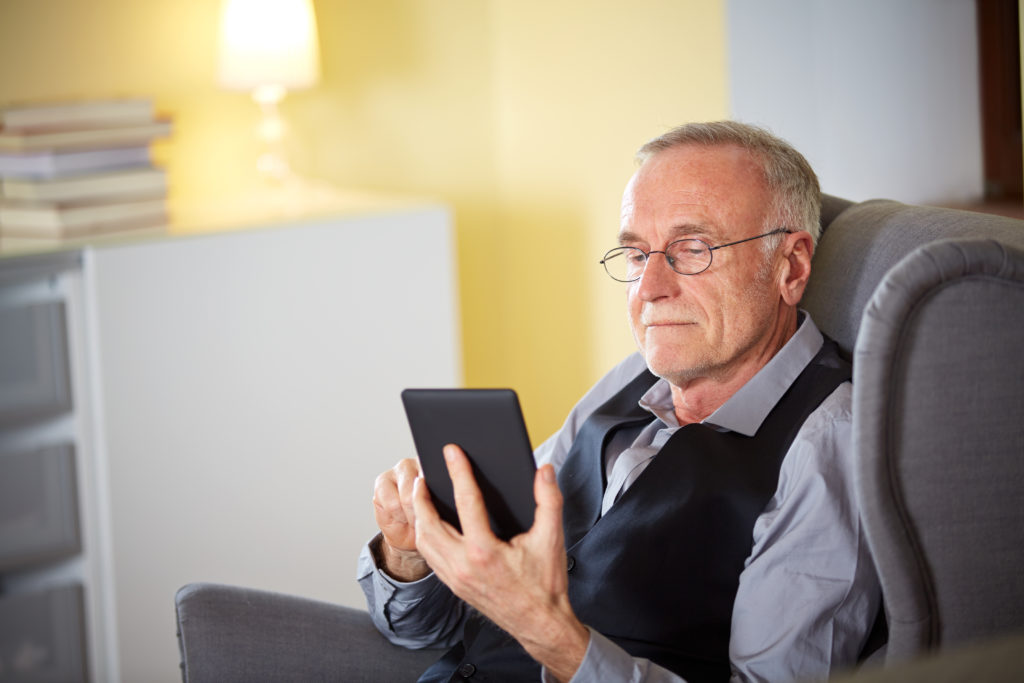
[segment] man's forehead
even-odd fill
[[[713,217],[723,213],[730,213],[740,205],[753,200],[761,207],[765,202],[761,195],[765,190],[757,163],[743,150],[732,146],[718,147],[701,147],[685,146],[662,151],[649,158],[632,176],[624,191],[620,214],[620,224],[624,230],[637,221],[710,223]]]
[[[689,188],[675,187],[666,187],[655,193],[645,193],[640,195],[627,191],[623,198],[620,214],[620,224],[625,227],[637,220],[687,220],[692,222],[705,223],[714,211],[717,200],[715,193],[696,191]]]

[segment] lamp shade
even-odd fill
[[[219,80],[222,86],[230,89],[251,90],[261,86],[273,86],[290,89],[306,88],[315,84],[319,78],[319,50],[314,11],[311,0],[223,0],[220,33]]]

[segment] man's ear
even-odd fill
[[[797,231],[786,236],[782,251],[783,261],[780,273],[779,285],[782,299],[788,306],[796,306],[802,298],[811,270],[811,264],[814,248],[813,240],[807,231]]]

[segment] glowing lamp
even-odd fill
[[[258,168],[266,175],[281,180],[289,176],[291,172],[281,145],[285,127],[278,111],[278,104],[288,91],[312,87],[319,81],[319,48],[312,0],[222,0],[219,51],[219,81],[224,88],[249,91],[263,113],[258,133],[266,148],[257,161]]]

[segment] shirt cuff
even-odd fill
[[[568,683],[602,683],[613,680],[625,683],[632,683],[639,680],[644,673],[632,656],[622,648],[587,625],[590,636],[587,649],[580,667]],[[542,683],[558,683],[557,679],[545,668],[542,668]]]
[[[389,630],[392,630],[390,614],[394,606],[409,606],[419,602],[438,587],[439,581],[433,573],[413,582],[403,582],[391,577],[378,567],[375,561],[372,546],[381,540],[380,533],[363,547],[358,558],[357,569],[357,579],[367,599],[369,611],[376,621],[382,620]]]

